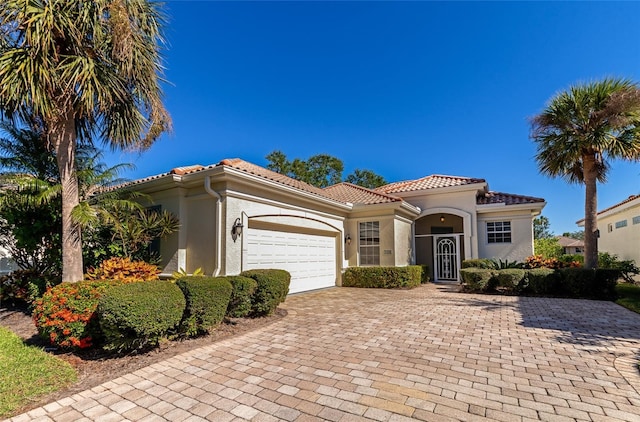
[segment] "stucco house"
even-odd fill
[[[563,254],[580,255],[584,255],[584,241],[582,240],[572,238],[564,236],[557,236],[558,241],[558,245],[562,247],[563,251],[562,252]]]
[[[207,274],[232,275],[248,269],[263,268],[282,268],[292,273],[291,293],[341,284],[341,273],[349,266],[403,266],[415,263],[428,265],[435,280],[457,280],[462,259],[483,257],[522,260],[533,252],[532,221],[546,204],[544,199],[489,191],[486,180],[473,178],[433,175],[416,180],[393,183],[372,191],[346,182],[321,189],[239,159],[226,159],[216,164],[207,166],[198,165],[176,168],[167,173],[131,182],[122,188],[143,192],[152,198],[153,205],[174,213],[180,220],[180,230],[160,243],[163,272],[168,274],[180,268],[190,272],[201,267]]]
[[[640,263],[640,195],[631,195],[626,199],[597,213],[597,226],[599,233],[598,246],[598,250],[602,252],[608,252],[616,255],[623,260],[633,260],[637,263]],[[584,218],[576,222],[580,226],[584,227]]]

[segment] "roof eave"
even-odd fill
[[[343,211],[350,211],[353,206],[349,203],[343,202],[316,194],[261,177],[230,166],[221,166],[223,175],[237,177],[248,182],[259,184],[270,189],[283,191],[286,193],[302,197],[306,199],[316,201],[328,206],[334,207]]]
[[[487,182],[478,182],[476,183],[472,183],[461,185],[442,187],[428,188],[424,189],[396,192],[384,193],[387,195],[403,197],[421,196],[427,194],[435,194],[450,193],[466,191],[473,191],[486,190],[488,186]]]
[[[504,202],[491,204],[486,204],[476,205],[476,209],[478,213],[487,213],[499,211],[511,211],[526,210],[530,210],[535,213],[535,215],[539,214],[546,205],[546,201],[541,202],[536,202],[520,204],[516,204],[508,205]]]

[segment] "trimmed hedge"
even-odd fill
[[[421,283],[424,284],[429,282],[430,281],[429,272],[429,267],[426,265],[420,265],[421,269]]]
[[[347,268],[343,276],[342,287],[348,287],[373,288],[413,288],[419,286],[423,280],[424,274],[423,267],[418,265],[398,267],[355,267]]]
[[[616,289],[617,281],[621,276],[621,271],[614,269],[597,269],[568,268],[559,270],[560,276],[561,274],[558,294],[562,296],[577,298],[584,298],[602,300],[615,300],[617,297]]]
[[[464,291],[479,292],[493,291],[497,286],[503,288],[504,292],[536,296],[545,296],[575,298],[583,298],[601,300],[615,300],[617,280],[622,276],[619,270],[609,269],[597,269],[593,270],[580,268],[565,268],[556,270],[545,268],[538,268],[526,270],[514,269],[491,270],[476,268],[465,268],[460,271]]]
[[[506,292],[516,292],[520,291],[523,287],[523,283],[525,278],[526,272],[522,269],[502,269],[496,271],[494,277],[495,277],[497,286],[505,289]]]
[[[498,271],[489,269],[473,267],[468,267],[460,270],[463,291],[474,292],[485,291],[493,289],[498,282],[494,279],[494,274]]]
[[[251,278],[257,282],[257,287],[252,299],[251,316],[263,316],[272,314],[280,303],[284,302],[288,293],[291,276],[287,271],[275,269],[257,269],[242,272],[240,276]]]
[[[226,315],[233,318],[239,318],[246,317],[251,313],[252,307],[252,298],[257,289],[257,281],[251,278],[242,276],[229,276],[227,278],[232,287],[231,297],[226,311]]]
[[[543,296],[553,295],[556,289],[555,285],[559,277],[557,275],[555,270],[547,268],[536,268],[527,270],[525,277],[525,282],[523,288],[523,293],[530,295]]]
[[[496,267],[495,262],[490,259],[467,259],[462,261],[461,266],[462,269],[470,268],[491,269],[495,269]]]
[[[161,338],[165,337],[180,324],[186,305],[186,300],[180,288],[174,283],[167,281],[147,281],[149,282],[123,284],[109,289],[100,298],[98,306],[99,322],[106,341],[105,349],[118,351],[135,349],[158,344]]]
[[[232,292],[232,285],[226,277],[220,277],[188,276],[177,279],[176,284],[182,291],[186,300],[186,306],[180,326],[180,331],[190,336],[206,333],[222,322],[229,304]]]

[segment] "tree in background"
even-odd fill
[[[60,213],[61,201],[55,186],[59,185],[58,173],[55,158],[48,152],[40,121],[30,120],[30,127],[17,127],[7,122],[0,122],[0,131],[5,135],[0,137],[0,163],[2,188],[0,192],[0,236],[2,243],[19,268],[56,278],[60,276],[61,254],[61,218]]]
[[[578,240],[584,240],[584,230],[576,230],[578,231],[568,232],[564,232],[562,235],[562,236],[567,237]]]
[[[55,279],[61,277],[61,189],[55,157],[47,150],[45,137],[38,121],[31,121],[29,127],[18,127],[8,122],[0,122],[0,132],[6,136],[0,136],[0,184],[0,239],[20,268]],[[120,172],[132,165],[122,164],[108,168],[101,160],[101,153],[91,144],[79,146],[76,157],[80,204],[73,209],[72,219],[83,228],[86,234],[83,238],[86,265],[95,266],[105,259],[115,256],[124,256],[149,262],[153,258],[149,247],[155,239],[164,237],[177,230],[177,218],[171,214],[144,208],[137,200],[146,198],[136,192],[108,189],[125,181],[119,177]]]
[[[541,172],[550,176],[563,178],[570,183],[585,184],[585,268],[594,268],[598,267],[597,222],[597,182],[605,183],[611,160],[620,159],[632,161],[640,160],[640,90],[637,84],[621,79],[605,79],[603,80],[574,86],[554,96],[543,111],[532,119],[531,137],[537,145],[536,159]]]
[[[266,156],[268,163],[266,167],[273,171],[310,184],[322,188],[342,182],[342,174],[344,167],[342,160],[326,154],[320,154],[312,156],[307,160],[296,158],[291,162],[283,152],[276,150]],[[356,169],[353,173],[347,176],[344,181],[372,189],[387,184],[383,177],[376,174],[373,171]]]
[[[552,238],[553,236],[550,230],[550,223],[548,218],[544,216],[541,216],[534,219],[533,224],[534,235],[534,239],[541,239]]]
[[[364,169],[355,169],[353,173],[349,175],[345,178],[345,182],[351,183],[360,186],[371,189],[374,189],[387,184],[387,181],[381,176],[377,174],[370,170]]]
[[[81,200],[75,163],[77,146],[97,138],[113,148],[145,148],[170,127],[170,118],[162,103],[160,46],[162,42],[162,26],[165,20],[159,3],[149,1],[101,0],[83,2],[60,0],[29,2],[21,0],[3,0],[0,4],[0,111],[7,118],[25,121],[35,115],[42,121],[48,147],[56,158],[61,183],[62,201],[62,276],[64,281],[78,281],[83,279],[81,227],[72,220],[72,212]]]

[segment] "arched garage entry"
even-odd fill
[[[248,218],[248,226],[245,230],[242,269],[266,269],[271,268],[287,270],[291,275],[289,294],[335,286],[337,280],[340,245],[338,241],[341,237],[338,229],[320,221],[296,216],[257,216]]]

